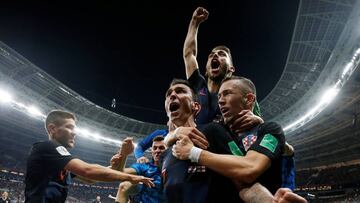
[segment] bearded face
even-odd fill
[[[231,65],[231,61],[230,57],[226,51],[218,49],[220,50],[214,50],[209,54],[207,63],[206,68],[206,75],[209,79],[214,81],[217,82],[221,82],[225,77],[230,76],[234,70],[233,71],[233,66]]]

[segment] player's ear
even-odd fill
[[[253,106],[251,105],[255,102],[256,98],[256,95],[252,93],[248,93],[245,98],[245,102],[247,106]]]
[[[230,72],[234,73],[235,71],[235,67],[234,66],[230,66],[229,69]]]
[[[52,136],[55,132],[56,134],[56,125],[53,123],[49,123],[47,126],[48,135],[52,138]]]
[[[195,116],[199,113],[201,109],[201,105],[197,102],[192,102],[192,109],[194,113]]]

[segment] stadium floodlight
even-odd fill
[[[360,48],[358,48],[355,53],[356,56],[360,54]]]
[[[100,141],[102,137],[103,136],[101,136],[97,133],[91,133],[90,136],[92,138],[96,140],[96,141]]]
[[[351,62],[349,63],[345,66],[345,67],[343,71],[342,76],[343,77],[350,71],[354,64],[355,63]]]
[[[27,106],[27,110],[30,115],[36,117],[45,117],[45,116],[37,107],[33,106],[29,106],[28,108]]]
[[[311,120],[320,113],[332,102],[346,82],[358,66],[359,64],[358,56],[360,55],[360,48],[358,48],[353,55],[349,63],[345,66],[343,71],[342,73],[333,87],[331,87],[324,92],[321,98],[319,103],[318,103],[303,116],[283,128],[286,133],[289,131],[293,131],[304,125]]]
[[[98,133],[93,133],[88,129],[81,127],[76,127],[75,130],[76,134],[87,139],[91,139],[94,141],[106,143],[116,146],[118,146],[122,144],[122,141],[110,138],[103,136]],[[134,143],[135,147],[137,144],[138,143]]]
[[[7,92],[3,90],[0,89],[0,103],[10,103],[10,106],[16,110],[20,112],[28,114],[32,117],[36,119],[44,121],[46,117],[39,108],[33,105],[27,105],[19,101],[13,100],[11,95]],[[98,133],[94,133],[88,129],[80,127],[76,127],[75,130],[76,134],[87,139],[91,139],[97,142],[101,142],[116,146],[122,145],[122,141],[106,137],[103,136]],[[138,143],[134,143],[135,147]]]
[[[5,91],[0,89],[0,102],[3,103],[10,103],[12,101],[12,97],[9,93]]]
[[[75,131],[79,136],[87,138],[91,135],[89,134],[91,134],[89,130],[84,128],[78,127],[75,129]]]
[[[339,92],[339,89],[335,87],[330,87],[332,88],[327,89],[322,96],[321,101],[320,99],[320,104],[324,105],[325,103],[325,105],[330,103],[336,96]]]
[[[331,103],[338,93],[339,91],[339,89],[335,86],[326,90],[322,96],[319,103],[318,103],[312,108],[304,115],[292,123],[284,127],[284,131],[293,130],[298,128],[299,127],[300,127],[311,120],[316,116],[324,109],[328,106],[327,105]]]

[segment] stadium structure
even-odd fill
[[[360,74],[358,68],[360,60],[360,1],[352,0],[301,0],[285,67],[281,77],[274,88],[260,103],[264,120],[279,122],[285,130],[287,141],[295,147],[297,169],[301,172],[318,168],[317,177],[323,168],[346,166],[360,163],[360,131],[358,118],[360,110]],[[42,122],[46,113],[52,109],[64,109],[75,113],[79,118],[79,135],[77,149],[74,149],[74,154],[81,156],[84,160],[106,165],[113,153],[117,151],[121,140],[130,135],[137,141],[154,130],[166,128],[165,125],[147,123],[112,112],[93,103],[69,88],[48,74],[13,50],[1,41],[0,46],[0,125],[1,137],[0,147],[1,153],[4,157],[1,166],[9,162],[15,163],[11,167],[20,170],[24,168],[24,161],[31,144],[38,140],[43,140],[46,135]],[[303,187],[300,192],[308,193],[315,175],[303,176]],[[360,171],[355,168],[355,174],[360,174]],[[313,187],[312,192],[319,188]]]

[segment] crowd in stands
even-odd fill
[[[311,169],[298,171],[296,175],[296,182],[298,187],[306,187],[313,186],[328,185],[333,187],[331,188],[335,188],[338,186],[343,186],[348,184],[353,185],[357,183],[359,184],[360,176],[360,164],[353,165],[338,167],[331,167],[323,169],[319,168],[320,169]]]
[[[97,196],[101,196],[101,203],[112,203],[115,201],[107,196],[111,195],[114,196],[116,195],[118,183],[97,183],[92,185],[86,184],[81,183],[76,180],[71,186],[69,190],[69,194],[68,196],[67,203],[86,203],[93,202]],[[17,203],[24,202],[25,198],[24,195],[25,185],[23,181],[25,176],[21,173],[4,169],[0,171],[0,193],[4,192],[4,191],[8,192],[12,203]]]
[[[323,167],[301,170],[297,171],[296,177],[297,191],[303,196],[307,196],[308,202],[319,203],[345,203],[360,202],[360,164],[354,164],[350,165],[342,166]]]
[[[299,170],[296,175],[297,191],[303,194],[314,194],[315,197],[307,196],[308,202],[330,202],[334,203],[351,202],[360,202],[360,164],[346,166],[301,170]],[[100,195],[102,203],[113,202],[115,201],[108,197],[110,195],[114,196],[116,195],[118,183],[97,183],[92,185],[86,184],[76,181],[70,186],[67,203],[72,203],[93,202],[97,195]],[[7,191],[12,202],[24,202],[24,174],[21,172],[17,172],[14,170],[5,170],[2,165],[0,172],[0,192]],[[337,191],[340,193],[335,193],[330,191]]]

